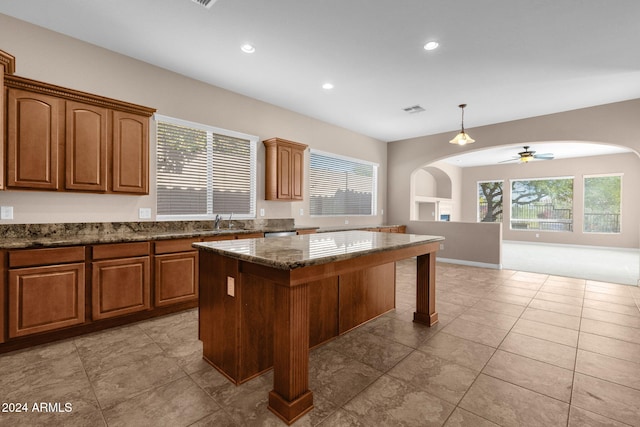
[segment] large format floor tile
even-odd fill
[[[309,382],[314,395],[314,409],[295,423],[296,427],[375,426],[458,426],[475,427],[508,426],[640,426],[640,288],[508,270],[493,270],[439,263],[437,269],[439,322],[431,328],[412,322],[415,305],[415,259],[397,263],[396,309],[310,352]],[[285,426],[268,408],[268,393],[273,387],[272,371],[237,386],[202,359],[202,345],[198,338],[197,309],[158,318],[0,356],[0,401],[5,402],[70,402],[72,412],[0,413],[0,425],[21,427],[42,426],[147,426],[204,427]]]

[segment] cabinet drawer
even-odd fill
[[[171,239],[173,240],[155,241],[155,254],[164,254],[190,251],[194,250],[191,244],[201,241],[198,239]]]
[[[52,264],[60,264],[76,262],[84,262],[85,258],[85,246],[76,246],[72,247],[55,248],[37,249],[31,249],[9,252],[9,268],[22,267],[27,267]]]
[[[92,319],[97,320],[128,314],[150,309],[150,257],[141,257],[92,262]]]
[[[204,237],[202,240],[203,242],[207,242],[225,240],[231,240],[235,239],[235,235],[231,234],[224,234],[226,235],[208,236]]]
[[[9,271],[9,338],[17,337],[57,329],[85,322],[85,268],[84,263],[75,263],[55,266],[35,267],[14,269]]]
[[[95,260],[130,257],[143,256],[149,255],[150,251],[150,242],[137,242],[135,243],[129,243],[109,244],[93,246],[92,257]]]
[[[264,233],[249,233],[245,234],[238,234],[235,236],[237,240],[238,239],[245,239],[258,238],[262,238],[264,237]]]

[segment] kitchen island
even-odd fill
[[[438,320],[435,304],[435,254],[443,237],[358,231],[344,231],[328,233],[256,239],[199,243],[192,245],[199,249],[200,295],[199,315],[200,338],[203,342],[203,357],[234,383],[240,384],[274,367],[274,388],[269,394],[269,409],[290,425],[313,408],[313,395],[308,386],[309,348],[318,345],[394,308],[395,304],[395,261],[417,256],[417,294],[414,321],[431,326]]]

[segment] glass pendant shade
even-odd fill
[[[460,104],[459,107],[462,111],[462,115],[461,130],[453,139],[449,141],[451,144],[464,145],[470,144],[475,142],[475,140],[465,133],[464,126],[464,109],[466,106],[466,104]]]
[[[449,141],[452,144],[464,145],[468,144],[473,143],[476,141],[473,139],[463,131],[462,131],[456,135],[453,139]]]

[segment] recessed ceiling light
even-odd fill
[[[438,48],[439,44],[438,42],[434,41],[429,41],[431,42],[427,42],[424,46],[424,49],[428,51],[434,50],[434,49]]]
[[[255,47],[252,45],[248,43],[241,45],[241,50],[246,53],[254,53],[255,51]]]
[[[323,89],[326,90],[330,90],[334,88],[334,85],[331,83],[324,83],[322,86]]]

